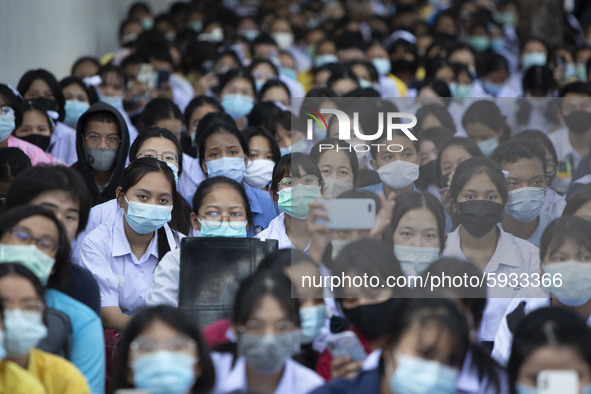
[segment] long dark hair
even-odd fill
[[[178,206],[178,201],[179,195],[176,189],[176,185],[174,176],[170,167],[162,161],[152,158],[141,158],[133,161],[124,171],[121,184],[121,195],[125,194],[128,190],[139,182],[147,174],[153,172],[162,173],[170,183],[172,193],[173,204],[172,214],[173,218]],[[157,231],[158,257],[158,262],[162,259],[166,253],[171,250],[169,245],[164,227],[160,227]],[[172,230],[175,237],[179,237],[175,230]]]
[[[208,347],[198,326],[194,320],[184,312],[170,306],[160,305],[143,310],[134,316],[126,328],[119,343],[119,347],[116,366],[113,381],[113,391],[125,388],[134,388],[128,381],[130,346],[132,342],[146,330],[150,325],[159,320],[181,333],[186,335],[196,342],[198,350],[201,375],[197,380],[191,390],[191,393],[209,393],[213,388],[215,381],[215,371]]]
[[[591,365],[591,330],[583,319],[576,313],[565,308],[549,307],[536,310],[527,315],[518,326],[514,334],[511,352],[507,367],[510,387],[512,394],[516,392],[515,388],[521,367],[534,352],[542,347],[549,346],[566,346],[580,355],[589,368]]]
[[[47,285],[48,288],[53,288],[61,291],[67,294],[71,293],[69,287],[71,264],[69,259],[70,251],[70,244],[67,238],[66,231],[61,223],[51,211],[41,206],[29,205],[23,205],[11,209],[0,216],[0,239],[8,231],[24,219],[35,216],[41,216],[50,220],[57,226],[59,234],[58,241],[58,249],[55,256],[55,263]]]
[[[58,107],[59,120],[63,120],[65,113],[64,107],[65,105],[65,99],[58,81],[52,73],[44,69],[37,69],[35,70],[28,70],[20,79],[17,86],[17,89],[23,97],[29,89],[31,85],[35,80],[40,79],[44,81],[49,87],[54,97]]]

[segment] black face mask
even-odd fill
[[[451,172],[448,172],[440,177],[439,180],[439,187],[442,188],[448,188],[451,174]]]
[[[393,74],[408,73],[414,74],[415,73],[417,68],[417,64],[416,61],[411,61],[404,59],[398,59],[391,62],[391,69]]]
[[[387,322],[396,304],[396,300],[392,298],[378,304],[362,305],[351,309],[343,308],[343,312],[348,321],[356,327],[363,336],[369,340],[374,340],[380,337],[385,331]]]
[[[433,160],[420,167],[418,182],[423,189],[432,184],[437,184],[438,177],[437,176],[437,171],[436,162],[437,161]]]
[[[473,201],[466,201],[457,203],[457,212],[460,223],[470,234],[476,237],[482,237],[494,228],[495,225],[502,220],[504,208],[502,204],[486,200],[477,200]]]
[[[36,134],[32,134],[24,137],[17,137],[39,147],[40,148],[44,151],[46,151],[50,143],[50,136],[45,136]]]
[[[57,101],[43,97],[38,97],[33,99],[27,100],[31,103],[37,106],[45,111],[53,111],[58,112],[59,108]]]
[[[586,132],[591,129],[591,112],[583,111],[575,111],[564,117],[565,122],[569,130],[576,134],[582,134]]]

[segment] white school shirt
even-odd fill
[[[256,235],[256,238],[263,239],[269,239],[278,240],[278,249],[282,249],[293,248],[292,242],[287,235],[285,225],[285,213],[282,213],[272,220],[267,228]]]
[[[180,248],[169,251],[161,260],[154,271],[153,280],[146,301],[146,306],[154,306],[162,304],[178,307],[179,284],[180,264]]]
[[[183,198],[192,206],[193,195],[202,181],[206,179],[206,177],[200,165],[198,158],[194,158],[184,153],[182,156],[183,171],[179,178],[177,189]]]
[[[56,124],[50,140],[50,154],[62,162],[70,166],[77,162],[78,160],[76,148],[76,130],[59,121]]]
[[[539,249],[529,242],[518,238],[504,231],[498,225],[499,233],[496,250],[484,270],[485,273],[494,273],[497,280],[500,273],[508,275],[515,274],[519,275],[524,273],[530,275],[540,272]],[[525,288],[508,286],[503,288],[497,286],[495,289],[487,288],[488,298],[479,333],[481,341],[493,341],[502,319],[513,297],[520,297],[520,292]],[[448,234],[442,257],[453,257],[463,260],[467,260],[460,247],[460,237],[459,232],[461,225],[456,230]]]
[[[158,235],[156,231],[144,254],[139,260],[132,252],[124,230],[123,218],[119,218],[111,222],[102,224],[87,235],[80,248],[80,263],[93,274],[99,286],[101,298],[101,307],[119,307],[124,314],[133,315],[146,306],[146,298],[153,280],[154,269],[158,263]],[[175,239],[169,227],[164,225],[170,250],[178,248],[180,241],[180,236]]]
[[[566,205],[566,201],[564,196],[559,195],[556,191],[551,188],[547,188],[546,190],[544,202],[542,209],[543,212],[546,212],[556,218],[561,217],[564,209]]]
[[[569,132],[567,127],[563,127],[553,132],[551,132],[548,136],[552,143],[556,151],[558,162],[565,162],[572,159],[572,171],[574,172],[579,165],[582,158],[574,148],[571,143],[569,136]]]
[[[248,385],[246,379],[246,359],[242,356],[237,357],[235,365],[232,367],[233,354],[225,353],[212,352],[211,356],[216,372],[216,381],[213,393],[247,392]],[[291,359],[287,359],[285,363],[283,374],[276,389],[275,393],[303,394],[308,393],[324,384],[324,380],[315,372]]]
[[[510,355],[513,337],[513,335],[509,329],[506,316],[516,309],[520,303],[524,301],[526,302],[524,309],[525,315],[529,314],[533,310],[545,307],[550,306],[550,300],[548,297],[538,298],[524,298],[520,297],[512,300],[508,306],[504,316],[500,324],[494,340],[494,344],[491,356],[502,366],[506,366]]]

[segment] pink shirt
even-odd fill
[[[60,161],[54,157],[49,153],[45,152],[37,146],[13,136],[11,134],[8,138],[7,146],[21,149],[30,159],[33,166],[43,163],[53,165],[60,164]]]

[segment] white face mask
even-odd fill
[[[276,33],[272,33],[272,37],[276,42],[280,50],[287,50],[292,46],[294,41],[294,37],[291,33],[285,32],[274,32]]]
[[[4,322],[6,333],[5,344],[8,357],[12,357],[25,355],[43,339],[47,336],[48,331],[43,322],[42,313],[36,312],[23,311],[20,309],[4,311]]]
[[[261,159],[256,159],[258,160],[253,160],[248,163],[244,176],[244,181],[251,186],[256,188],[261,189],[265,188],[271,182],[273,170],[275,165],[275,162],[271,160]]]
[[[332,248],[331,257],[333,261],[337,258],[338,254],[342,251],[345,246],[351,242],[352,241],[346,240],[332,240],[331,242]]]
[[[344,181],[334,178],[324,178],[323,196],[329,198],[335,198],[340,195],[340,194],[353,189],[354,187],[353,183]]]
[[[440,248],[407,246],[399,245],[394,245],[394,253],[401,265],[403,272],[407,275],[420,275],[435,261],[439,258]]]
[[[583,305],[591,299],[591,266],[591,262],[582,262],[571,260],[568,261],[545,264],[543,266],[545,273],[550,274],[552,278],[557,277],[561,274],[562,283],[558,286],[559,283],[553,280],[548,288],[551,294],[562,304],[571,307],[577,307]]]
[[[383,183],[389,187],[395,189],[401,189],[410,185],[419,178],[419,166],[418,164],[402,160],[396,160],[381,167],[377,170],[379,176]]]

